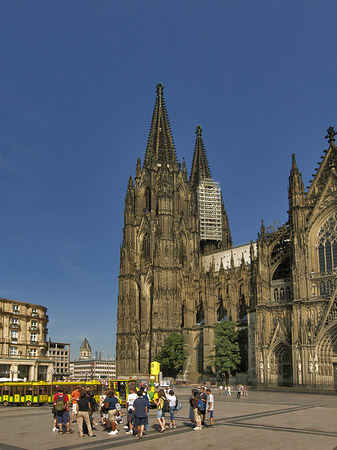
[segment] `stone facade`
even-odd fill
[[[39,305],[1,298],[0,301],[0,378],[6,378],[10,380],[21,379],[26,379],[29,381],[52,381],[53,362],[51,358],[47,357],[47,344],[46,340],[48,319],[47,313],[47,308]]]
[[[247,373],[249,382],[264,385],[289,385],[333,388],[337,371],[337,304],[335,300],[337,255],[337,185],[336,174],[337,154],[332,127],[328,131],[329,148],[325,153],[309,188],[306,192],[293,154],[289,182],[289,221],[276,229],[262,225],[256,241],[240,247],[233,248],[227,215],[222,201],[222,240],[201,240],[199,229],[198,187],[203,180],[211,178],[200,127],[198,126],[191,173],[189,178],[184,161],[181,166],[177,161],[163,95],[163,87],[159,83],[147,148],[143,165],[138,158],[135,179],[130,176],[125,201],[123,238],[120,257],[117,339],[117,376],[144,375],[149,374],[150,364],[166,338],[174,329],[184,334],[188,351],[185,373],[188,379],[196,381],[211,371],[208,358],[213,348],[213,327],[217,321],[234,320],[245,336],[241,346],[243,359],[240,370]]]

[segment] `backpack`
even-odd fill
[[[91,411],[94,412],[98,410],[98,406],[95,398],[93,397],[90,399]]]
[[[170,410],[169,401],[165,398],[164,400],[163,407],[162,409],[164,413],[166,412],[170,412]]]
[[[180,402],[176,396],[176,398],[175,411],[179,411],[182,407],[181,403]]]
[[[206,409],[205,401],[204,403],[201,398],[199,398],[198,405],[198,409],[202,411]]]
[[[55,403],[55,409],[57,413],[60,412],[64,411],[66,409],[66,405],[64,400],[64,396],[63,395],[61,396],[59,395]]]

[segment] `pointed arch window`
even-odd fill
[[[199,326],[203,326],[204,324],[204,310],[203,303],[201,298],[201,294],[199,292],[199,298],[200,302],[198,306],[197,305],[196,320],[196,324]]]
[[[318,243],[317,241],[318,254],[319,272],[329,272],[337,268],[337,213],[334,213],[322,226],[318,234]]]
[[[186,254],[184,242],[183,238],[181,238],[179,244],[179,264],[183,266],[184,266],[186,258]]]
[[[147,187],[145,191],[145,212],[147,213],[151,211],[151,193],[150,188]]]
[[[147,234],[145,234],[143,238],[142,247],[142,256],[147,262],[150,258],[150,236]]]

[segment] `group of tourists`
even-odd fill
[[[70,422],[74,423],[78,423],[80,437],[84,437],[84,427],[90,437],[96,436],[92,432],[93,425],[97,425],[94,419],[94,413],[96,410],[96,401],[90,390],[81,389],[81,386],[77,387],[71,394],[72,400],[72,417],[70,421],[69,407],[70,401],[69,397],[62,386],[59,386],[58,391],[53,398],[53,407],[52,411],[54,418],[52,432],[58,431],[62,434],[70,434],[74,432],[74,430],[70,428]]]
[[[70,423],[78,423],[78,431],[80,438],[86,434],[90,437],[94,437],[93,430],[97,424],[94,420],[94,414],[98,407],[95,399],[90,391],[78,387],[71,393],[72,403],[72,416],[70,421],[69,409],[70,399],[61,385],[53,398],[53,408],[54,422],[53,431],[58,431],[62,434],[69,434],[75,432],[70,427]],[[126,401],[126,423],[124,427],[126,434],[131,434],[143,439],[149,428],[149,418],[150,400],[145,388],[141,387],[138,391],[131,386]],[[210,421],[208,427],[214,428],[213,412],[214,408],[214,398],[210,389],[201,388],[192,390],[190,400],[190,417],[194,430],[201,430],[205,424],[206,412]],[[123,424],[123,415],[118,394],[114,389],[105,390],[100,398],[99,409],[101,418],[100,425],[111,435],[116,435],[119,431],[116,425]],[[168,427],[176,429],[175,413],[181,409],[181,404],[177,397],[172,389],[160,389],[154,396],[153,400],[157,410],[157,422],[159,426],[159,432],[163,433]],[[166,424],[166,414],[170,422]]]
[[[205,421],[206,415],[206,411],[210,422],[207,427],[214,428],[214,397],[209,388],[200,387],[199,389],[192,389],[192,394],[189,399],[190,407],[190,412],[189,417],[192,424],[193,430],[197,431],[202,429],[202,427],[206,425]]]

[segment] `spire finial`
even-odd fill
[[[334,136],[336,136],[337,134],[337,132],[334,131],[334,127],[330,126],[327,130],[328,135],[324,137],[329,140],[327,141],[330,143],[335,142],[335,140]]]
[[[202,133],[202,129],[203,130],[201,126],[199,124],[196,128],[196,135],[199,137],[201,137]]]
[[[296,158],[296,156],[294,152],[292,155],[292,169],[294,169],[292,170],[297,169]]]
[[[156,92],[158,97],[162,97],[163,95],[163,91],[164,87],[162,83],[160,82],[159,82],[156,87]]]

